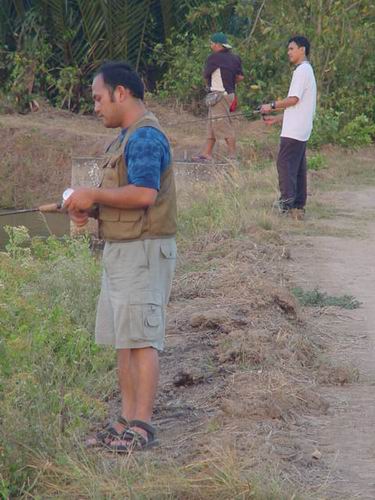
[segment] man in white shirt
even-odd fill
[[[296,36],[290,39],[288,43],[288,55],[290,62],[296,66],[294,71],[287,98],[262,105],[260,111],[267,125],[282,122],[280,146],[277,162],[279,181],[280,195],[279,208],[282,213],[288,213],[294,218],[303,219],[307,195],[307,187],[306,144],[311,134],[316,106],[316,83],[312,67],[307,59],[310,51],[310,44],[306,37]],[[284,110],[283,115],[273,116],[265,116],[270,112]]]

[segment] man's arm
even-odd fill
[[[64,204],[64,208],[68,211],[70,217],[75,224],[79,227],[84,226],[87,222],[89,217],[93,216],[94,211],[91,209],[97,204],[99,204],[122,209],[126,208],[130,209],[145,208],[154,204],[157,196],[158,191],[154,189],[139,187],[132,185],[127,185],[119,188],[89,188],[83,187],[75,189],[73,193]]]
[[[288,97],[282,100],[280,100],[274,101],[268,104],[263,104],[260,109],[260,114],[265,114],[269,113],[273,111],[278,111],[283,110],[289,107],[295,106],[298,102],[299,98],[295,96],[288,96]]]
[[[157,196],[158,191],[154,189],[136,186],[131,184],[116,188],[91,188],[83,187],[75,189],[73,193],[63,205],[69,211],[87,211],[91,209],[93,205],[98,204],[123,209],[129,209],[146,208],[154,204]]]
[[[244,75],[242,74],[237,74],[235,78],[235,83],[237,84],[244,80]]]

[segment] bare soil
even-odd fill
[[[375,188],[326,194],[322,199],[332,201],[341,214],[330,222],[340,227],[363,229],[363,237],[348,237],[340,238],[329,236],[302,237],[294,240],[290,270],[295,281],[305,289],[311,290],[316,287],[333,295],[350,294],[363,303],[359,309],[343,312],[328,310],[315,319],[316,326],[328,337],[329,355],[339,367],[347,366],[346,376],[351,373],[353,383],[321,388],[321,392],[330,404],[330,409],[326,416],[311,419],[306,422],[306,431],[322,454],[321,460],[326,470],[327,497],[341,499],[375,499],[375,399],[374,395],[375,375],[375,308],[375,273],[374,266],[375,238]]]

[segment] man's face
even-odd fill
[[[223,50],[223,46],[221,44],[215,43],[211,41],[211,50],[214,52],[218,52],[222,50]]]
[[[298,46],[295,42],[291,42],[288,46],[288,55],[289,61],[293,64],[299,64],[305,57],[305,48],[303,47],[298,47]]]
[[[117,89],[112,94],[109,89],[104,83],[103,76],[100,74],[94,78],[92,86],[92,95],[94,102],[94,110],[98,117],[102,119],[103,125],[108,128],[116,128],[121,126],[121,119],[123,115],[122,108],[120,104]]]

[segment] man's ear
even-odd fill
[[[127,88],[121,85],[118,85],[115,90],[114,92],[116,100],[121,103],[131,95],[130,90]]]

